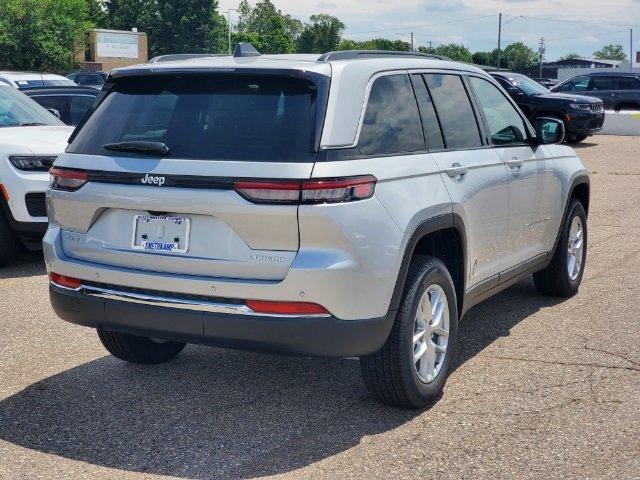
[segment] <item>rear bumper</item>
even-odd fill
[[[174,308],[154,305],[148,302],[133,302],[95,296],[50,285],[50,299],[55,312],[61,319],[75,324],[118,332],[168,340],[246,350],[302,355],[345,357],[363,356],[374,352],[382,347],[388,336],[395,318],[395,312],[389,312],[385,317],[359,320],[341,320],[331,316],[313,317],[271,316],[260,316],[206,311],[186,308]]]

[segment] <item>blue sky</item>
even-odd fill
[[[304,20],[312,13],[327,13],[339,17],[346,25],[345,38],[361,40],[380,36],[393,39],[407,38],[402,35],[413,31],[417,45],[449,43],[462,43],[473,51],[494,49],[497,45],[498,12],[503,12],[503,45],[515,41],[522,41],[537,51],[540,36],[545,38],[547,59],[552,60],[572,51],[588,58],[603,45],[611,43],[623,45],[627,53],[629,48],[629,28],[634,28],[634,36],[638,39],[633,48],[640,50],[640,0],[447,0],[346,0],[272,0],[282,11]],[[221,12],[237,6],[239,0],[219,0]]]

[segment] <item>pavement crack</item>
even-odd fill
[[[490,358],[501,360],[517,361],[538,363],[555,365],[566,366],[574,366],[593,367],[609,369],[623,370],[636,372],[640,372],[640,367],[615,366],[596,363],[578,362],[566,362],[546,360],[526,358],[524,357],[500,356],[487,356]]]

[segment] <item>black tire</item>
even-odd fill
[[[3,212],[2,207],[0,204],[0,266],[4,266],[10,261],[16,258],[22,247],[21,242],[13,231],[4,211]]]
[[[589,136],[585,135],[569,134],[567,136],[567,142],[570,143],[579,143],[585,140]]]
[[[577,293],[584,271],[586,261],[588,232],[586,214],[583,205],[577,199],[571,199],[568,210],[562,225],[559,240],[551,262],[545,270],[534,273],[533,277],[536,288],[539,293],[545,295],[561,297],[570,297]],[[579,274],[573,280],[568,273],[569,263],[567,252],[569,241],[569,234],[574,217],[579,217],[582,223],[583,230],[582,243],[583,241],[582,258]]]
[[[442,391],[454,359],[457,336],[458,315],[455,288],[451,277],[443,262],[431,257],[421,256],[413,259],[407,275],[402,301],[389,337],[383,347],[376,353],[360,358],[361,369],[365,385],[372,395],[387,405],[417,409],[426,407],[438,399]],[[430,286],[435,284],[440,286],[446,295],[449,312],[449,332],[447,348],[439,371],[431,382],[426,383],[419,377],[414,360],[414,345],[413,341],[416,313],[420,300]]]
[[[152,365],[163,363],[175,357],[182,351],[186,344],[178,342],[168,342],[157,341],[144,337],[98,329],[98,335],[102,343],[109,353],[117,358],[131,363]]]

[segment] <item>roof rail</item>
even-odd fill
[[[412,57],[445,60],[450,60],[449,58],[444,56],[433,54],[419,52],[397,51],[375,50],[346,50],[342,51],[334,51],[325,53],[318,58],[318,61],[343,60],[348,60],[364,58],[397,57]]]
[[[246,42],[239,42],[236,46],[232,57],[246,57],[261,56],[260,52],[250,43]]]

